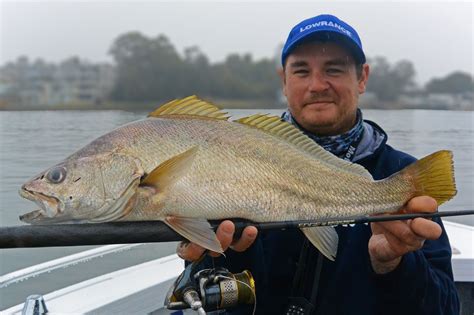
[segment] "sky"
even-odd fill
[[[365,53],[369,57],[384,56],[392,63],[405,59],[414,63],[417,83],[423,84],[433,77],[441,77],[458,70],[473,74],[473,23],[474,7],[473,2],[407,1],[396,2],[390,1],[378,2],[344,1],[217,1],[207,2],[195,0],[181,1],[74,1],[68,0],[44,1],[0,0],[0,65],[24,55],[32,60],[39,58],[51,62],[59,62],[74,55],[91,62],[113,62],[108,52],[113,41],[120,35],[130,31],[138,31],[151,38],[164,33],[181,54],[185,47],[196,45],[214,62],[222,61],[230,53],[251,53],[255,59],[274,56],[279,53],[278,48],[286,39],[291,28],[302,20],[315,15],[325,13],[334,14],[354,27],[361,38]]]

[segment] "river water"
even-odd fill
[[[17,216],[37,208],[33,203],[20,197],[17,192],[21,184],[36,174],[53,165],[99,136],[125,123],[142,118],[147,114],[143,112],[109,111],[33,111],[29,112],[0,112],[0,226],[22,225]],[[456,178],[458,194],[453,200],[442,206],[442,210],[474,209],[474,112],[411,110],[364,110],[364,118],[377,122],[389,135],[389,144],[418,158],[441,149],[453,150],[454,154]],[[35,293],[43,294],[72,283],[138,263],[174,253],[175,243],[142,245],[121,253],[113,254],[48,274],[0,289],[0,310],[23,301],[29,295]],[[81,247],[55,248],[17,249],[0,250],[0,275],[22,268],[59,257],[92,248],[90,245]],[[474,225],[474,216],[445,219],[465,224]],[[241,111],[230,111],[235,118],[257,112],[249,110]],[[259,110],[259,112],[279,114],[280,110]]]

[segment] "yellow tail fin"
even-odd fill
[[[442,150],[429,155],[421,159],[410,165],[401,171],[401,174],[408,177],[412,183],[415,189],[414,196],[428,195],[435,199],[439,205],[449,200],[456,195],[457,191],[456,189],[454,176],[453,155],[451,151],[446,150]]]

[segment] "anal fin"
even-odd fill
[[[338,236],[336,231],[334,227],[328,226],[323,227],[316,227],[302,228],[301,230],[312,244],[327,258],[332,261],[334,261],[337,253],[338,241]]]
[[[173,216],[169,216],[165,218],[164,222],[169,226],[176,232],[181,235],[188,240],[202,247],[215,252],[224,253],[220,243],[215,234],[210,224],[206,219]]]

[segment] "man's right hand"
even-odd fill
[[[216,236],[221,243],[223,250],[226,251],[230,247],[233,251],[242,252],[248,249],[256,239],[258,232],[257,228],[253,226],[247,226],[242,232],[240,239],[233,241],[235,229],[233,222],[229,220],[224,220],[219,226],[216,232]],[[177,249],[177,255],[183,259],[190,261],[194,261],[201,257],[205,250],[204,248],[196,244],[187,242],[179,242]],[[211,252],[208,254],[214,257],[218,257],[221,253]]]

